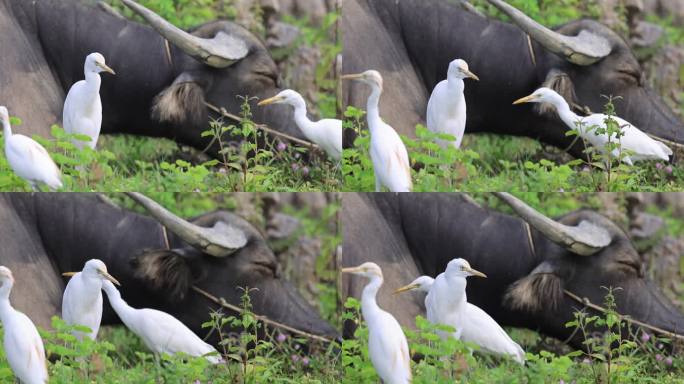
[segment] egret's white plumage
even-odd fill
[[[104,280],[102,286],[112,307],[124,324],[134,333],[139,336],[150,350],[157,354],[165,353],[171,355],[178,353],[184,353],[191,356],[201,356],[214,353],[205,357],[210,363],[217,364],[224,361],[217,353],[216,349],[201,339],[180,321],[171,315],[161,311],[147,308],[139,309],[132,308],[121,298],[121,294],[110,281]]]
[[[5,353],[11,369],[20,382],[26,384],[45,384],[49,380],[43,343],[35,326],[26,315],[14,309],[11,305],[9,298],[14,282],[11,271],[4,266],[0,266],[0,317],[4,330],[4,337],[3,344]]]
[[[517,100],[512,104],[517,104],[530,102],[535,103],[548,103],[554,106],[561,120],[572,129],[577,129],[581,137],[604,154],[606,150],[605,145],[608,141],[607,133],[596,134],[594,126],[605,129],[608,116],[604,114],[594,114],[584,117],[579,116],[572,111],[564,98],[551,89],[543,87],[538,89],[530,95]],[[620,139],[621,149],[633,152],[621,160],[627,164],[632,165],[634,161],[647,160],[660,160],[669,161],[669,157],[674,152],[664,144],[651,138],[632,124],[617,116],[612,117],[621,128],[624,134]],[[614,149],[611,155],[617,158],[619,154],[618,149]],[[611,138],[611,142],[618,142],[614,134]]]
[[[9,113],[6,107],[0,105],[0,120],[2,120],[5,145],[5,155],[10,166],[14,173],[29,183],[33,189],[37,189],[39,184],[43,183],[53,190],[58,189],[62,187],[61,172],[50,156],[46,149],[36,141],[26,136],[18,134],[13,134],[9,119]]]
[[[314,122],[308,119],[306,103],[303,97],[295,91],[288,89],[282,91],[275,96],[264,100],[258,103],[259,107],[271,104],[282,103],[291,105],[294,109],[294,116],[295,122],[307,139],[321,147],[333,160],[338,161],[341,159],[342,151],[342,121],[337,119],[324,119]]]
[[[343,273],[350,273],[366,277],[371,280],[363,289],[361,301],[362,313],[368,328],[369,337],[368,344],[370,360],[384,384],[406,384],[411,382],[410,358],[407,340],[397,320],[389,313],[381,309],[376,302],[376,295],[383,282],[382,271],[376,263],[367,262],[357,267],[341,269]]]
[[[435,286],[435,279],[428,276],[421,276],[408,285],[397,289],[397,293],[414,289],[427,293],[425,300],[426,311],[428,320],[435,324],[443,324],[453,326],[458,331],[453,335],[461,340],[479,345],[483,350],[491,353],[510,356],[519,363],[524,363],[524,351],[518,344],[513,341],[498,323],[479,307],[467,302],[465,291],[466,277],[474,275],[481,276],[480,272],[472,270],[466,260],[460,259],[452,260],[451,279],[443,273],[438,276],[443,276],[441,281],[446,283]],[[450,308],[438,306],[446,300],[452,299],[457,304],[450,309],[456,312],[450,316],[443,313]],[[446,323],[442,321],[453,321],[453,323]],[[457,280],[455,285],[453,279]]]
[[[479,78],[469,70],[468,65],[463,59],[456,59],[449,64],[447,75],[447,79],[439,82],[433,90],[427,105],[427,127],[431,132],[447,134],[451,135],[455,137],[455,141],[447,141],[439,139],[436,142],[445,148],[448,143],[456,148],[460,147],[463,137],[466,125],[466,102],[464,94],[464,78],[471,78],[479,81]]]
[[[62,310],[62,317],[68,325],[79,325],[88,327],[92,331],[84,335],[95,341],[99,330],[102,314],[102,285],[103,281],[108,280],[113,282],[118,285],[118,281],[108,273],[106,265],[102,261],[93,259],[86,262],[81,272],[74,273],[70,272],[63,274],[66,276],[72,276],[67,285],[63,295]],[[81,341],[84,333],[75,330],[74,335]]]
[[[412,186],[409,158],[406,148],[397,132],[389,125],[382,121],[379,112],[379,100],[383,87],[383,79],[379,72],[371,69],[360,74],[344,75],[341,79],[357,80],[365,83],[371,87],[371,93],[367,102],[367,121],[370,132],[370,156],[373,163],[377,193],[383,186],[393,192],[411,192]]]
[[[95,150],[100,133],[102,118],[102,106],[99,92],[101,83],[100,72],[107,72],[115,75],[115,72],[105,64],[105,58],[99,53],[91,53],[86,57],[84,68],[85,80],[81,80],[72,85],[68,93],[64,104],[63,113],[63,123],[66,133],[88,135],[91,139],[90,143],[78,140],[74,140],[74,145],[81,149],[85,144]]]

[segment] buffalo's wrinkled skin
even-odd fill
[[[85,57],[92,52],[102,52],[108,65],[116,71],[116,76],[103,75],[100,93],[103,105],[102,133],[123,133],[170,138],[199,149],[204,149],[211,139],[200,137],[201,132],[209,128],[210,117],[218,117],[203,105],[184,105],[186,122],[160,122],[150,114],[154,97],[178,79],[196,85],[206,101],[239,115],[242,100],[237,96],[270,97],[279,92],[277,67],[264,45],[257,37],[234,23],[217,21],[205,24],[191,31],[196,36],[210,38],[222,31],[245,40],[250,54],[230,67],[221,69],[213,68],[197,61],[170,43],[171,61],[167,56],[163,37],[150,27],[118,17],[77,0],[48,0],[28,1],[0,0],[0,103],[8,107],[11,115],[21,118],[24,124],[17,131],[49,137],[51,124],[60,124],[64,99],[70,85],[84,78],[83,67]],[[253,120],[270,126],[277,130],[298,137],[302,135],[292,121],[291,107],[279,106],[256,109],[256,100],[251,100]],[[216,144],[207,151],[215,156],[219,148]]]
[[[370,68],[380,70],[385,80],[380,109],[383,118],[403,135],[414,136],[415,124],[425,123],[425,112],[428,98],[435,85],[445,78],[449,62],[457,58],[465,59],[481,80],[466,82],[465,94],[468,105],[467,133],[490,132],[531,137],[562,148],[568,147],[574,138],[565,135],[567,128],[555,114],[539,114],[530,106],[513,106],[512,101],[530,94],[544,83],[549,75],[566,74],[574,86],[578,104],[597,112],[602,111],[606,100],[602,95],[622,96],[615,103],[617,114],[650,134],[679,143],[684,143],[684,125],[651,89],[646,85],[641,67],[624,40],[604,26],[594,21],[584,20],[571,22],[555,30],[567,35],[574,35],[584,28],[608,39],[612,48],[611,54],[591,66],[576,66],[550,52],[533,40],[531,44],[537,61],[535,65],[530,54],[526,34],[514,25],[486,18],[463,9],[457,1],[437,0],[347,0],[343,9],[342,26],[344,33],[344,73],[356,73]],[[364,108],[368,93],[362,85],[345,84],[344,100],[346,104]],[[577,144],[569,151],[577,157],[581,152],[582,146]],[[346,136],[345,145],[350,145],[350,137]]]
[[[598,304],[602,304],[607,290],[601,287],[621,287],[615,292],[618,311],[670,331],[684,330],[684,317],[653,283],[644,276],[639,256],[627,235],[611,221],[593,211],[583,210],[570,213],[558,220],[564,224],[575,225],[582,220],[589,220],[607,229],[612,237],[611,245],[591,256],[580,256],[569,252],[531,228],[534,252],[530,245],[524,220],[480,207],[460,194],[402,194],[376,193],[371,194],[347,194],[343,202],[342,223],[344,230],[344,266],[353,266],[369,260],[378,263],[383,270],[385,281],[378,298],[380,305],[397,317],[402,325],[412,328],[416,315],[424,315],[423,294],[392,295],[393,291],[423,274],[435,276],[445,270],[447,262],[455,258],[465,258],[476,269],[486,274],[488,279],[469,279],[467,289],[468,300],[483,309],[502,325],[525,327],[565,340],[569,338],[572,345],[581,349],[583,339],[563,324],[573,319],[573,311],[582,306],[561,293],[554,307],[551,290],[539,292],[540,310],[515,310],[504,296],[512,284],[541,270],[560,282],[560,287]],[[344,280],[343,291],[345,295],[358,297],[363,286],[361,279]]]
[[[193,220],[196,225],[211,226],[219,219],[241,229],[249,236],[247,245],[228,257],[220,258],[209,256],[189,246],[169,231],[169,246],[176,251],[175,268],[153,263],[154,269],[141,268],[144,251],[166,249],[160,224],[153,219],[103,202],[94,194],[63,193],[53,194],[0,193],[0,243],[0,264],[11,268],[17,281],[11,298],[15,307],[25,313],[37,324],[44,327],[49,326],[51,316],[60,314],[62,296],[67,280],[59,275],[64,272],[81,270],[87,259],[98,258],[105,262],[110,273],[120,281],[122,296],[132,307],[149,307],[166,311],[181,320],[200,336],[208,332],[200,326],[218,306],[191,290],[191,283],[238,306],[243,287],[257,288],[250,293],[254,312],[304,331],[334,338],[338,333],[277,273],[277,262],[273,253],[257,230],[243,219],[224,211],[218,211],[201,216]],[[103,324],[119,323],[117,316],[106,303],[103,318]],[[214,333],[209,341],[216,344],[218,339]],[[155,273],[158,278],[150,277]]]

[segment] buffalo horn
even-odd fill
[[[212,256],[219,257],[225,257],[246,245],[247,239],[245,235],[240,229],[223,222],[219,221],[211,228],[198,226],[179,217],[169,211],[151,199],[139,193],[131,192],[126,194],[141,205],[156,219],[162,224],[185,241],[196,248]]]
[[[570,226],[559,223],[545,216],[517,198],[507,193],[499,192],[494,192],[496,196],[507,204],[524,220],[537,230],[554,242],[562,246],[573,253],[584,256],[590,256],[607,246],[611,243],[611,236],[607,230],[595,224],[585,220],[580,222],[578,226]]]
[[[157,14],[132,0],[121,0],[125,5],[142,17],[165,38],[189,55],[202,62],[212,67],[219,68],[225,68],[242,59],[248,54],[248,48],[244,41],[240,39],[222,32],[217,33],[215,37],[210,39],[197,37],[182,30],[173,25]]]
[[[611,51],[611,47],[607,39],[588,31],[583,30],[576,36],[567,36],[554,31],[538,23],[514,7],[501,0],[487,0],[492,4],[512,19],[514,23],[536,41],[552,52],[565,58],[573,64],[585,66],[590,65],[609,55]]]

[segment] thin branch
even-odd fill
[[[332,343],[332,340],[321,336],[312,334],[269,319],[264,316],[253,314],[256,319],[272,326],[278,328],[309,338],[328,343]],[[244,313],[244,309],[229,303],[222,298],[219,298],[200,288],[194,285],[193,284],[192,289],[214,303],[224,308],[226,308],[241,314]]]
[[[627,322],[650,330],[654,332],[659,333],[672,338],[684,341],[684,335],[682,335],[667,331],[661,328],[642,322],[629,317],[618,313],[617,316],[622,320]],[[582,298],[569,291],[564,289],[564,293],[571,298],[585,306],[600,312],[603,313],[609,312],[606,309],[598,305],[591,303],[588,298]]]
[[[259,124],[253,123],[256,128],[264,131],[268,133],[302,145],[315,150],[322,151],[319,146],[306,140],[300,139],[290,135],[274,130],[263,124]],[[206,102],[204,103],[208,108],[222,116],[226,117],[238,122],[242,122],[245,120],[239,116],[230,113],[225,110],[225,108],[219,108],[216,106]]]

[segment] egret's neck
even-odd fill
[[[383,282],[383,279],[379,276],[373,276],[368,284],[364,288],[362,294],[362,301],[361,299],[362,312],[367,322],[369,318],[373,318],[372,313],[380,311],[379,307],[376,300],[376,296],[379,289]]]
[[[13,283],[6,280],[0,287],[0,319],[5,323],[5,316],[6,316],[13,311],[9,298],[12,289]]]
[[[104,283],[103,288],[109,300],[109,302],[112,307],[124,324],[128,323],[135,312],[135,309],[129,306],[121,297],[120,293],[116,289],[111,283]]]
[[[372,85],[372,90],[367,102],[367,116],[369,128],[372,132],[373,127],[377,126],[377,124],[371,124],[371,121],[380,121],[379,106],[379,101],[382,89],[376,85]]]
[[[293,104],[294,110],[294,116],[295,122],[302,132],[308,137],[310,132],[313,128],[313,122],[308,118],[306,105],[304,101],[300,100],[295,104]]]
[[[6,142],[9,137],[13,135],[12,134],[11,126],[8,120],[9,118],[8,116],[7,119],[4,119],[3,117],[3,134],[5,142]]]
[[[95,93],[99,93],[101,82],[101,76],[97,73],[89,71],[85,71],[85,79],[86,83],[88,86],[87,88],[90,92]]]
[[[449,301],[452,307],[459,308],[467,302],[466,290],[467,282],[465,277],[459,276],[452,276],[446,275],[446,279],[448,283],[449,289],[452,295]]]
[[[583,133],[584,129],[579,127],[576,122],[581,119],[581,118],[570,109],[569,105],[563,97],[559,96],[555,96],[552,103],[556,109],[558,114],[562,121],[572,129],[576,128],[580,130],[580,133]]]
[[[102,280],[98,278],[82,275],[82,279],[83,285],[86,288],[83,293],[87,297],[93,298],[97,298],[101,294],[102,286]]]
[[[464,89],[464,83],[463,79],[458,77],[455,75],[448,74],[447,77],[447,83],[449,91],[462,93]]]

